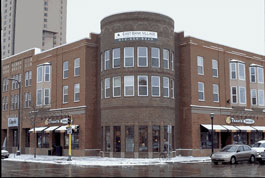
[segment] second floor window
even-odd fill
[[[212,67],[213,77],[218,77],[218,64],[217,60],[213,59],[212,62]]]
[[[198,97],[199,101],[204,101],[205,100],[204,95],[204,83],[200,82],[198,82]]]
[[[106,50],[108,51],[105,51],[105,55],[104,58],[105,56],[105,61],[104,70],[106,70],[110,69],[110,50]]]
[[[169,50],[165,49],[163,49],[163,68],[165,69],[169,69]]]
[[[80,101],[80,84],[78,83],[76,84],[74,84],[74,100],[75,102]]]
[[[3,81],[3,92],[8,91],[8,86],[9,82],[8,78],[4,78]]]
[[[39,66],[38,68],[37,66],[37,83],[39,83],[43,81],[43,66]]]
[[[110,78],[106,78],[105,81],[105,98],[110,98]]]
[[[197,56],[197,73],[200,75],[204,75],[204,68],[203,57],[199,56]]]
[[[169,78],[167,77],[163,77],[163,97],[169,97]]]
[[[158,48],[151,48],[151,64],[153,68],[159,68],[160,66],[160,49]]]
[[[239,75],[239,80],[245,80],[245,64],[241,63],[238,63]]]
[[[68,65],[68,61],[65,61],[63,64],[63,79],[69,78],[68,77],[69,68]]]
[[[8,110],[8,96],[3,96],[2,99],[2,110],[4,111]]]
[[[219,86],[217,84],[213,84],[213,101],[215,102],[219,102]]]
[[[134,76],[124,76],[124,96],[134,96]]]
[[[50,89],[49,88],[45,88],[44,91],[44,105],[49,105],[50,103]]]
[[[250,67],[250,82],[252,83],[256,83],[256,67]]]
[[[68,86],[64,86],[63,89],[63,103],[68,103]]]
[[[44,81],[46,82],[50,82],[50,66],[45,66],[44,69],[45,69],[44,74]]]
[[[230,63],[230,79],[237,79],[237,72],[236,63]]]
[[[257,91],[255,89],[251,89],[251,105],[257,105]]]
[[[120,68],[120,48],[115,48],[117,49],[113,49],[113,68]]]
[[[74,76],[79,76],[80,74],[80,58],[78,58],[74,60]]]
[[[264,106],[264,90],[258,90],[258,100],[259,106]]]
[[[24,103],[24,107],[27,108],[31,106],[31,93],[25,93]]]
[[[237,102],[237,87],[231,87],[231,98],[232,96],[231,101],[232,99],[232,104],[236,104]]]
[[[120,97],[121,95],[121,77],[113,77],[113,97]]]
[[[239,92],[240,98],[239,96],[240,101],[239,99],[240,103],[241,104],[246,104],[246,88],[244,87],[239,87]]]
[[[148,76],[138,76],[138,96],[148,96]]]
[[[36,96],[37,103],[36,101],[37,105],[38,106],[42,105],[42,89],[37,89],[37,98]]]
[[[258,73],[257,71],[258,75],[258,83],[264,83],[264,68],[260,67],[257,68]]]

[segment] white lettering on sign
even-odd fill
[[[18,118],[16,117],[11,117],[9,118],[8,119],[8,127],[14,127],[18,126]]]
[[[117,41],[123,41],[140,40],[148,40],[150,41],[157,40],[158,36],[157,38],[157,32],[147,31],[127,31],[123,32],[118,32],[114,34],[114,40]]]
[[[239,119],[237,120],[233,118],[231,118],[231,122],[234,123],[240,123],[249,124],[253,124],[256,122],[252,119],[246,119],[242,120],[244,119]]]

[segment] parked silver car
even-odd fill
[[[1,150],[1,159],[4,158],[8,158],[9,156],[9,152],[6,150]]]
[[[211,157],[211,159],[214,164],[218,164],[218,162],[229,162],[232,164],[234,164],[240,161],[248,161],[252,163],[255,162],[256,155],[256,151],[251,149],[252,148],[247,145],[241,144],[231,144],[233,145],[228,145],[226,146],[219,152],[214,153]]]
[[[261,164],[264,164],[265,162],[265,151],[258,153],[256,160]]]

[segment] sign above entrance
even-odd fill
[[[124,32],[118,32],[114,34],[114,40],[117,41],[128,41],[143,40],[152,41],[157,40],[158,36],[157,37],[157,32],[147,31],[126,31]]]
[[[236,119],[232,117],[231,118],[230,116],[226,118],[226,122],[227,124],[236,123],[253,124],[256,122],[252,119]]]
[[[8,127],[17,127],[18,125],[18,118],[16,117],[9,117],[8,120]]]

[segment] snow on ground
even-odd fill
[[[90,156],[82,157],[72,157],[72,161],[67,161],[68,157],[69,156],[55,156],[37,155],[35,159],[33,155],[27,154],[23,154],[19,156],[17,156],[14,154],[10,154],[9,158],[8,158],[4,160],[11,161],[32,162],[38,163],[57,164],[67,165],[68,164],[79,166],[128,166],[149,165],[159,165],[171,163],[178,163],[176,162],[185,163],[190,163],[209,162],[211,161],[210,157],[206,157],[178,156],[171,158],[167,159],[167,158],[163,159],[155,158],[114,158]]]

